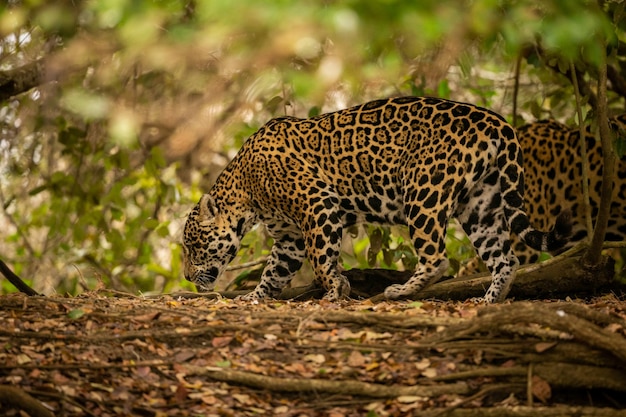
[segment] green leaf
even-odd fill
[[[105,96],[88,91],[81,88],[75,88],[67,91],[61,99],[61,105],[67,110],[91,120],[104,118],[108,113],[111,107],[111,101]]]
[[[438,97],[445,98],[450,98],[451,90],[449,86],[448,81],[444,79],[438,85]]]
[[[230,368],[232,365],[231,361],[227,360],[223,360],[225,361],[219,361],[215,363],[216,366],[222,368]]]
[[[155,231],[158,236],[163,238],[169,235],[169,230],[168,228],[169,222],[162,222],[164,223],[160,223],[156,228]]]
[[[308,116],[309,118],[317,116],[321,114],[321,108],[318,106],[314,106],[309,109]]]
[[[84,316],[86,312],[81,309],[74,309],[68,312],[68,317],[71,319],[78,319]]]
[[[145,221],[144,226],[147,229],[155,229],[159,226],[159,222],[158,219],[150,218]]]

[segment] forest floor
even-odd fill
[[[0,296],[0,416],[234,416],[257,415],[280,416],[390,416],[409,415],[432,416],[625,416],[626,408],[626,302],[611,294],[586,300],[520,301],[488,306],[470,302],[410,301],[388,302],[355,301],[336,303],[321,301],[250,303],[217,298],[161,296],[156,299],[102,291],[74,297],[47,297],[18,294]]]

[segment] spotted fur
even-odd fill
[[[526,184],[525,203],[531,223],[537,228],[549,228],[555,214],[565,210],[572,211],[572,237],[564,249],[587,238],[587,233],[582,185],[582,165],[579,129],[570,127],[552,120],[546,120],[525,125],[519,128],[517,133],[525,158],[524,164]],[[617,160],[613,198],[606,237],[610,241],[626,241],[626,160]],[[601,143],[587,125],[586,130],[586,145],[589,163],[589,189],[592,219],[597,217],[601,197],[603,158]],[[517,239],[514,239],[514,250],[522,264],[537,262],[539,254]],[[626,114],[610,118],[610,125],[615,135],[626,139]]]
[[[456,217],[492,273],[493,280],[484,298],[488,302],[502,301],[506,296],[518,262],[511,250],[509,231],[516,233],[530,246],[538,250],[555,250],[565,243],[569,230],[568,215],[560,215],[553,231],[543,232],[533,229],[523,209],[523,183],[522,154],[513,129],[502,117],[491,111],[472,105],[434,98],[402,97],[375,101],[351,108],[306,119],[287,117],[273,119],[251,136],[189,215],[183,237],[185,277],[203,289],[209,289],[235,255],[245,233],[257,222],[264,223],[275,243],[259,284],[246,298],[255,299],[276,296],[287,285],[306,257],[314,270],[315,278],[326,290],[326,299],[335,300],[349,296],[350,285],[337,269],[343,229],[358,222],[407,225],[419,259],[416,270],[406,284],[388,286],[384,295],[391,300],[412,295],[441,277],[448,267],[445,245],[446,228],[450,218]]]

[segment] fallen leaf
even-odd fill
[[[547,381],[536,375],[534,375],[531,380],[532,386],[532,394],[539,400],[543,403],[546,403],[551,397],[551,388]]]
[[[541,353],[546,351],[557,345],[557,342],[540,342],[535,345],[535,348],[536,352]]]
[[[366,362],[366,358],[358,351],[352,351],[349,356],[347,360],[347,364],[352,367],[359,367],[363,366]]]
[[[161,312],[157,311],[141,315],[135,316],[132,319],[133,321],[146,322],[152,321],[157,319],[161,314]]]
[[[92,388],[101,390],[107,392],[111,393],[115,390],[110,386],[98,383],[92,383],[90,384]]]
[[[294,362],[294,363],[287,364],[283,369],[286,371],[292,372],[296,374],[303,375],[309,372],[308,371],[307,369],[302,363],[298,362]]]
[[[232,336],[219,336],[213,338],[211,343],[213,347],[218,348],[224,347],[229,345],[233,338]]]
[[[19,354],[16,356],[16,360],[19,365],[22,365],[31,362],[31,358],[27,355],[25,354]]]
[[[425,401],[428,399],[427,398],[419,396],[414,396],[406,395],[404,396],[400,396],[396,398],[398,402],[407,404],[408,403],[412,403],[420,401]]]
[[[612,323],[605,327],[605,331],[606,330],[612,333],[617,333],[622,330],[624,329],[622,325],[618,323]]]
[[[250,402],[250,396],[246,394],[232,394],[233,398],[239,402],[243,404],[249,404]]]
[[[187,389],[184,385],[185,384],[178,384],[175,394],[175,400],[180,403],[186,400],[188,396],[189,393]]]
[[[187,350],[179,351],[174,357],[174,361],[177,363],[185,362],[193,358],[197,354],[192,350],[191,349]]]
[[[318,364],[323,364],[326,360],[325,356],[322,354],[309,354],[304,356],[304,360]]]
[[[422,371],[430,367],[431,363],[430,359],[428,358],[424,358],[418,362],[415,363],[415,367],[419,370]]]
[[[148,366],[141,366],[137,367],[135,372],[136,374],[137,375],[143,378],[146,378],[151,372],[151,368]]]
[[[366,338],[364,339],[369,340],[376,340],[392,338],[393,336],[392,334],[388,332],[380,333],[369,331],[365,331]]]
[[[341,328],[337,330],[336,335],[331,339],[335,340],[339,340],[343,341],[348,340],[360,340],[364,333],[363,331],[355,332],[347,328]]]
[[[380,367],[380,363],[376,362],[368,363],[365,369],[366,371],[370,371]]]
[[[506,361],[500,366],[503,368],[510,368],[516,366],[516,362],[514,359],[510,359]]]

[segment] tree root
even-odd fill
[[[560,406],[554,407],[538,407],[516,406],[514,407],[464,408],[445,410],[426,410],[420,411],[420,417],[520,417],[561,417],[566,416],[589,417],[623,417],[625,411],[607,408],[581,407]]]
[[[5,404],[11,407],[27,412],[32,417],[54,417],[53,413],[45,407],[36,399],[21,389],[20,388],[4,385],[0,385],[0,403]]]
[[[502,331],[504,326],[512,324],[529,323],[537,324],[541,327],[553,329],[568,333],[577,340],[595,348],[609,352],[626,365],[626,340],[622,337],[602,328],[591,322],[575,315],[566,313],[564,309],[559,309],[557,304],[551,308],[532,303],[514,303],[516,304],[488,306],[480,312],[478,317],[458,326],[452,326],[441,335],[441,341],[464,338],[474,334],[485,332]],[[626,322],[621,321],[622,326],[626,328]]]
[[[188,375],[206,376],[214,380],[235,384],[239,384],[260,389],[285,392],[304,392],[331,393],[335,395],[352,395],[376,398],[390,398],[402,396],[434,397],[442,395],[461,395],[470,393],[470,389],[465,382],[457,382],[452,384],[407,386],[393,385],[392,386],[358,381],[316,379],[312,378],[307,379],[299,378],[283,378],[261,375],[252,373],[219,368],[190,366],[186,368]]]

